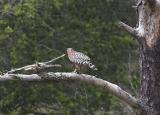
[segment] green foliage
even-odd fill
[[[138,63],[137,44],[129,35],[119,30],[116,25],[118,18],[126,22],[133,24],[135,23],[133,19],[134,16],[133,11],[130,7],[133,1],[129,0],[55,0],[25,0],[21,1],[15,0],[7,0],[9,1],[0,0],[0,9],[2,12],[0,15],[0,48],[3,50],[0,50],[1,55],[0,60],[0,69],[3,71],[33,63],[36,61],[43,61],[48,60],[60,55],[65,52],[67,47],[72,47],[78,51],[82,51],[89,55],[99,70],[97,73],[83,67],[83,72],[90,74],[97,75],[107,80],[115,83],[132,92],[128,79],[128,71],[129,55],[131,55],[130,65],[131,63],[131,76],[133,76],[133,85],[137,90],[138,84]],[[0,110],[2,113],[21,114],[36,112],[44,112],[49,114],[47,115],[57,114],[72,115],[79,114],[95,114],[96,111],[105,111],[116,110],[120,105],[116,98],[98,88],[80,83],[32,83],[9,82],[0,84]],[[57,61],[64,66],[60,69],[52,70],[53,71],[72,71],[71,65],[67,59],[67,58]],[[122,110],[122,108],[117,110]]]

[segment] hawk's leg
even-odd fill
[[[80,73],[80,65],[78,64],[73,65],[75,66],[75,68],[73,72],[76,73]]]

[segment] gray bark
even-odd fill
[[[157,4],[155,0],[142,0],[142,2],[140,6],[138,7],[139,15],[139,26],[138,28],[142,38],[142,44],[140,44],[140,66],[141,80],[140,95],[140,99],[151,109],[143,110],[142,110],[140,114],[143,115],[160,115],[160,8],[158,2]]]
[[[160,0],[136,0],[137,4],[136,6],[138,13],[139,20],[138,21],[138,27],[136,28],[129,27],[125,24],[122,23],[121,26],[125,30],[135,37],[136,37],[139,43],[140,49],[140,56],[139,60],[140,66],[140,73],[141,79],[139,97],[144,106],[144,108],[140,111],[140,115],[160,115]]]

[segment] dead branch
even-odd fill
[[[62,55],[53,59],[49,61],[37,63],[33,64],[18,68],[12,69],[6,73],[13,73],[24,70],[27,71],[36,69],[40,70],[48,68],[61,67],[61,65],[59,64],[50,64],[61,58],[65,56],[65,54]]]
[[[115,96],[122,100],[122,101],[126,103],[132,107],[137,109],[144,108],[142,105],[141,101],[134,97],[130,94],[123,90],[117,85],[96,77],[91,75],[83,74],[79,74],[71,72],[72,73],[58,72],[57,73],[49,72],[47,73],[43,72],[36,74],[29,74],[31,75],[25,74],[21,74],[15,73],[22,70],[26,71],[31,70],[32,70],[38,67],[38,71],[39,70],[50,67],[56,67],[60,66],[55,64],[54,65],[50,64],[57,60],[65,56],[65,54],[62,55],[49,61],[45,62],[38,63],[30,65],[15,69],[9,71],[3,75],[0,75],[0,82],[17,80],[24,81],[35,81],[39,82],[44,81],[80,81],[97,86],[102,88],[106,91],[110,92]]]
[[[138,37],[139,37],[138,33],[136,29],[131,27],[132,26],[129,26],[126,24],[120,21],[119,20],[118,25],[121,29],[123,29],[127,32],[133,36],[137,38]]]
[[[118,86],[114,84],[99,78],[97,78],[94,76],[89,75],[85,74],[68,73],[64,73],[58,72],[57,73],[49,72],[50,73],[36,74],[27,75],[23,74],[10,74],[6,73],[6,74],[0,76],[0,80],[1,82],[4,81],[16,80],[29,81],[47,81],[45,80],[54,81],[81,81],[89,84],[93,84],[94,85],[102,88],[106,91],[108,91],[112,93],[115,96],[119,98],[123,101],[129,105],[134,108],[140,108],[142,107],[140,101],[134,97],[130,94],[123,90]]]
[[[53,63],[55,61],[65,56],[65,54],[62,54],[62,55],[51,60],[46,62],[42,62],[42,63],[47,64]]]

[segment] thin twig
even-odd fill
[[[42,63],[46,64],[49,64],[65,56],[65,54],[62,54],[62,55],[49,61],[45,62]]]
[[[52,65],[49,63],[52,63],[57,60],[65,56],[65,54],[62,55],[51,60],[50,61],[38,63],[29,65],[19,68],[12,69],[6,73],[16,73],[14,72],[25,70],[26,71],[31,70],[36,68],[41,69],[49,68],[54,67],[61,67],[61,65],[57,64]],[[51,65],[48,65],[49,64]]]

